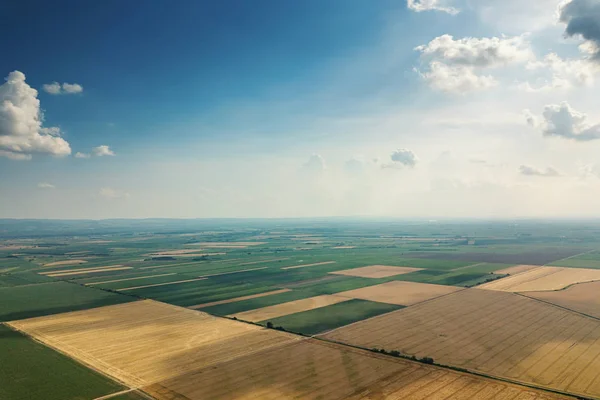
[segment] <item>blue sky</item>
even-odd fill
[[[577,210],[565,208],[581,197],[560,199],[540,208],[557,186],[575,193],[596,194],[596,140],[582,140],[574,134],[596,131],[594,80],[598,64],[590,51],[580,49],[600,42],[582,32],[565,37],[569,21],[595,13],[580,7],[597,7],[597,0],[575,0],[559,22],[560,1],[544,0],[528,5],[516,0],[414,0],[346,0],[270,1],[243,1],[124,2],[28,1],[0,5],[0,13],[11,16],[2,27],[0,69],[5,77],[17,70],[11,84],[36,89],[39,106],[35,141],[18,136],[16,120],[0,127],[0,155],[0,217],[90,218],[121,217],[300,216],[326,215],[483,216],[577,215],[594,212],[592,202]],[[585,123],[551,135],[552,115],[542,115],[547,105],[559,116],[589,113]],[[531,205],[507,200],[534,194]],[[438,203],[440,189],[452,204]],[[462,200],[475,198],[467,211]],[[53,136],[40,145],[39,136]]]

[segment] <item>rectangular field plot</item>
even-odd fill
[[[0,399],[7,400],[71,400],[92,399],[120,391],[124,389],[121,385],[89,369],[67,357],[5,326],[0,324],[0,395]]]
[[[535,265],[517,265],[509,267],[494,271],[495,274],[501,275],[505,274],[510,275],[514,275],[529,271],[533,269],[539,268],[539,266]]]
[[[294,399],[336,400],[389,399],[423,399],[432,400],[455,399],[474,399],[483,400],[498,399],[541,400],[568,399],[564,397],[451,371],[324,342],[308,339],[278,348],[264,350],[254,355],[241,357],[209,368],[203,368],[145,388],[146,392],[160,400],[183,398],[194,400],[209,399],[213,400],[250,399],[271,400]]]
[[[490,375],[516,380],[584,396],[600,397],[600,321],[513,293],[468,289],[459,292],[338,329],[324,335],[323,338],[368,348],[382,348],[420,357],[431,357],[438,363],[465,368]]]
[[[268,320],[276,327],[282,327],[287,331],[311,335],[327,331],[375,316],[400,309],[403,306],[354,299],[351,300],[327,306]]]
[[[147,300],[125,304],[13,322],[10,325],[94,368],[106,373],[132,387],[143,387],[199,368],[228,360],[266,348],[296,341],[299,337],[251,325],[214,317],[203,313]]]
[[[545,267],[540,267],[534,269],[481,285],[478,287],[481,289],[495,290],[513,292],[546,291],[559,290],[574,284],[579,283],[600,280],[600,270],[577,268]]]
[[[339,296],[385,303],[408,306],[414,304],[434,298],[452,293],[464,289],[458,287],[399,281],[393,281],[377,285],[343,292],[336,294]]]
[[[0,288],[0,321],[8,321],[60,313],[70,311],[86,309],[134,301],[135,298],[64,282],[52,282],[39,284]]]
[[[244,321],[257,322],[269,320],[287,315],[340,303],[351,300],[349,298],[332,295],[323,295],[266,307],[230,315],[230,317],[235,317]]]
[[[588,283],[577,284],[559,291],[531,292],[526,293],[527,296],[558,305],[593,317],[600,318],[600,282],[592,282]]]
[[[394,266],[376,265],[369,266],[345,270],[330,272],[331,274],[335,274],[368,278],[383,278],[415,272],[421,270],[420,268],[402,267]]]

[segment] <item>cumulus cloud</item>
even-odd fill
[[[115,156],[116,154],[111,150],[109,146],[105,145],[101,145],[92,149],[92,153],[93,155],[98,157],[107,156]]]
[[[326,169],[326,166],[324,158],[321,155],[317,154],[312,154],[307,162],[303,164],[303,167],[307,170],[313,172],[320,172]]]
[[[550,105],[545,106],[541,119],[537,117],[527,110],[525,110],[525,114],[528,124],[541,130],[544,136],[550,137],[554,136],[577,141],[590,141],[600,139],[600,124],[591,125],[587,121],[587,115],[574,109],[565,101],[560,104]]]
[[[45,92],[49,94],[55,95],[64,94],[77,94],[83,92],[83,87],[79,84],[75,83],[71,84],[66,82],[61,84],[57,82],[53,82],[49,84],[44,84],[42,87]]]
[[[80,152],[76,152],[74,156],[76,157],[74,158],[83,158],[85,159],[90,158],[90,154]]]
[[[382,164],[382,168],[399,168],[408,167],[412,168],[415,167],[418,161],[418,157],[411,150],[405,149],[398,149],[390,154],[391,163]]]
[[[595,61],[600,62],[600,1],[596,0],[571,0],[562,4],[559,8],[559,21],[566,24],[565,34],[568,38],[576,36],[581,37],[586,41],[586,45],[582,48],[592,55],[592,57]]]
[[[125,192],[121,190],[117,190],[110,187],[102,187],[99,192],[100,196],[101,196],[108,199],[113,199],[128,198],[130,197],[129,193]]]
[[[43,116],[37,96],[38,92],[27,84],[25,75],[19,71],[13,71],[8,76],[5,83],[0,86],[0,155],[13,159],[30,159],[34,153],[47,154],[58,156],[65,156],[71,153],[70,144],[60,136],[60,129],[55,127],[42,127]]]
[[[481,71],[519,63],[523,63],[534,58],[529,42],[522,36],[499,38],[495,37],[489,38],[477,38],[469,37],[455,40],[452,36],[445,34],[434,39],[426,45],[419,46],[414,49],[420,52],[422,61],[428,63],[427,69],[419,74],[429,83],[432,88],[444,91],[461,93],[489,88],[497,85],[497,81],[490,75],[486,75]]]
[[[551,177],[557,177],[561,174],[553,168],[549,167],[544,170],[539,169],[531,166],[525,165],[521,165],[519,168],[519,173],[522,175],[528,176]]]
[[[546,80],[540,84],[534,85],[528,82],[519,85],[519,88],[529,92],[536,92],[557,89],[569,89],[575,87],[592,86],[595,80],[595,75],[600,72],[600,65],[594,63],[587,59],[575,59],[571,60],[562,58],[555,53],[550,53],[541,60],[532,61],[527,64],[526,68],[531,71],[549,71],[550,75],[550,79]]]
[[[45,182],[41,182],[43,183],[38,183],[37,187],[43,189],[54,189],[55,187],[55,185]]]
[[[438,11],[445,12],[452,15],[455,15],[459,13],[458,9],[453,7],[444,5],[442,0],[407,0],[407,5],[408,9],[416,12],[431,11]]]

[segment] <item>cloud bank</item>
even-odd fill
[[[600,1],[596,0],[572,0],[561,5],[559,9],[559,21],[566,24],[565,36],[569,37],[580,36],[587,42],[586,50],[590,53],[595,61],[600,62]]]
[[[42,127],[43,116],[37,96],[38,92],[27,84],[25,75],[19,71],[13,71],[8,76],[5,83],[0,86],[0,155],[13,159],[26,160],[31,158],[33,154],[49,154],[55,156],[65,156],[71,154],[71,149],[69,143],[61,137],[61,130],[56,127]]]

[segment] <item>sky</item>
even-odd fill
[[[600,217],[600,99],[597,82],[600,74],[600,0],[284,0],[162,1],[40,1],[0,2],[1,24],[0,93],[0,218],[151,218],[376,216],[423,218],[558,218]]]

